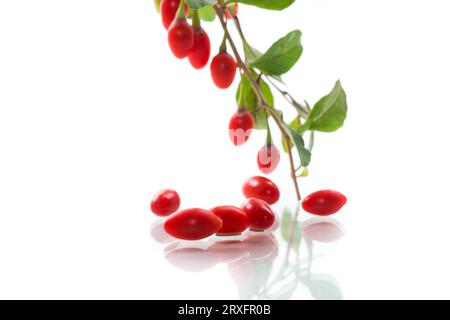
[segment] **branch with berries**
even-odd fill
[[[253,130],[265,130],[267,136],[265,144],[258,153],[258,166],[264,174],[271,174],[276,168],[280,160],[280,153],[272,137],[270,118],[281,133],[282,140],[281,144],[289,159],[291,176],[298,201],[301,201],[301,197],[298,179],[307,176],[314,143],[314,132],[334,132],[342,127],[347,115],[346,93],[338,80],[331,91],[311,107],[307,102],[302,103],[296,100],[293,95],[280,87],[286,87],[282,78],[299,60],[303,51],[300,30],[293,30],[278,40],[264,53],[251,46],[244,34],[241,22],[238,17],[238,3],[254,6],[263,9],[278,11],[284,10],[293,4],[296,0],[236,0],[230,1],[218,0],[155,0],[156,8],[160,11],[164,27],[168,30],[169,45],[174,55],[180,59],[187,58],[195,69],[203,69],[210,61],[211,49],[209,36],[202,26],[202,22],[211,22],[217,19],[222,27],[223,35],[219,52],[211,61],[210,68],[212,80],[219,89],[228,89],[234,81],[237,73],[241,77],[236,95],[237,109],[230,121],[229,128],[230,139],[237,146],[246,143]],[[284,118],[283,113],[275,104],[273,91],[278,91],[298,115],[289,121]],[[238,34],[242,52],[238,47],[239,43],[230,35],[228,21],[231,21]],[[304,136],[310,138],[307,145]]]

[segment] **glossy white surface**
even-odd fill
[[[251,267],[260,266],[255,249],[237,246],[236,253],[205,247],[198,259],[185,261],[191,254],[167,253],[168,239],[159,245],[149,232],[156,220],[147,208],[153,192],[168,186],[179,190],[184,207],[210,207],[221,204],[239,205],[243,199],[240,191],[241,181],[256,173],[256,153],[265,139],[263,133],[255,133],[247,145],[237,149],[228,142],[227,122],[235,107],[234,90],[218,91],[212,84],[207,70],[199,72],[172,57],[166,43],[166,35],[150,0],[80,0],[0,1],[0,298],[88,298],[225,299],[269,294],[260,290],[266,273],[255,273],[263,278],[249,276]],[[292,293],[292,299],[307,299],[328,296],[348,298],[449,298],[450,279],[448,185],[449,178],[448,123],[450,106],[448,100],[450,61],[448,1],[416,1],[298,0],[293,7],[280,14],[242,6],[240,15],[252,44],[264,51],[271,42],[294,28],[301,28],[305,50],[300,62],[285,78],[295,96],[313,103],[330,90],[339,77],[348,94],[349,116],[344,128],[335,134],[318,134],[310,177],[300,182],[304,195],[321,188],[334,188],[348,195],[349,203],[335,218],[346,232],[336,243],[314,243],[314,256],[307,285],[300,283]],[[279,214],[284,207],[295,208],[285,155],[279,168],[272,177],[282,189],[282,198],[275,208]],[[273,261],[273,272],[280,269],[287,246],[277,233],[275,239],[267,238],[267,256],[263,256],[262,271]],[[300,277],[305,281],[308,253],[305,240],[300,249]],[[217,23],[208,27],[215,52],[222,37]],[[284,286],[283,295],[293,290],[292,277],[274,285],[272,293]],[[320,225],[318,238],[328,226]],[[281,96],[275,99],[285,109]],[[311,218],[302,214],[302,222]]]

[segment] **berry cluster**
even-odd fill
[[[187,5],[180,0],[162,0],[160,4],[161,17],[163,25],[168,31],[168,42],[172,52],[177,58],[182,59],[187,57],[191,65],[196,69],[203,69],[207,64],[210,58],[211,48],[210,40],[206,31],[201,27],[201,23],[197,10],[190,11]],[[210,66],[211,76],[213,81],[218,88],[223,89],[229,88],[233,82],[235,78],[237,70],[237,64],[234,58],[227,52],[226,43],[226,38],[224,38],[218,54],[213,58]],[[229,131],[230,139],[234,145],[239,146],[243,145],[249,138],[254,127],[254,122],[253,117],[249,111],[243,108],[239,108],[237,112],[231,117],[229,125]],[[280,153],[274,144],[268,139],[267,143],[262,147],[257,156],[257,164],[262,173],[266,174],[270,174],[276,169],[280,160]],[[237,15],[238,3],[232,3],[224,15],[227,20]],[[192,24],[189,24],[186,17],[192,16]]]
[[[180,198],[177,192],[169,189],[158,192],[151,201],[151,209],[156,215],[164,217],[171,216],[164,223],[165,232],[178,239],[187,240],[200,240],[213,235],[222,236],[239,235],[247,229],[254,231],[263,231],[272,227],[275,221],[275,214],[270,206],[279,201],[280,192],[276,184],[265,177],[255,176],[245,181],[242,190],[247,200],[239,207],[227,205],[215,207],[209,210],[194,208],[182,210],[174,214],[180,207]],[[305,199],[302,204],[304,210],[312,214],[323,216],[334,214],[346,204],[346,197],[338,192],[330,190],[323,190],[312,194]]]
[[[188,7],[180,0],[162,0],[160,6],[162,22],[164,26],[168,31],[168,43],[173,54],[180,59],[188,58],[191,65],[196,69],[203,69],[209,62],[211,51],[211,46],[209,37],[207,33],[201,26],[201,21],[197,10],[190,11]],[[225,41],[220,49],[220,51],[212,60],[210,67],[212,79],[218,88],[225,89],[231,86],[235,78],[237,67],[236,61],[227,53]],[[192,24],[189,24],[186,17],[192,16]],[[233,12],[237,14],[237,10]]]

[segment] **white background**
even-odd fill
[[[208,70],[194,71],[187,62],[175,59],[168,48],[165,32],[150,0],[0,0],[0,298],[140,298],[173,299],[238,298],[236,289],[223,264],[198,274],[179,270],[164,259],[163,246],[157,246],[148,233],[154,220],[147,206],[154,192],[167,186],[179,190],[184,207],[241,203],[240,185],[245,178],[257,173],[255,154],[265,139],[258,131],[243,148],[234,148],[227,138],[227,121],[235,109],[234,90],[218,91],[211,82]],[[298,65],[284,78],[295,97],[314,103],[331,89],[335,81],[340,78],[348,95],[349,113],[345,127],[336,134],[318,134],[309,178],[301,181],[303,194],[322,188],[335,188],[347,194],[350,202],[336,218],[346,228],[346,236],[336,244],[319,247],[330,256],[316,266],[339,281],[344,298],[449,298],[450,242],[448,123],[449,119],[450,27],[448,0],[416,1],[299,0],[290,8],[282,13],[241,6],[240,16],[249,41],[261,50],[296,27],[303,31],[304,53]],[[273,178],[284,194],[276,210],[295,205],[286,156]],[[217,22],[206,26],[216,52],[222,35]],[[278,108],[287,108],[283,100],[277,95]],[[309,298],[299,290],[294,298]]]

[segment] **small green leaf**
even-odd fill
[[[268,84],[262,79],[260,79],[260,86],[262,94],[264,98],[268,105],[272,108],[274,108],[274,98],[271,90]]]
[[[246,41],[243,45],[244,49],[245,59],[248,64],[256,60],[263,55],[262,54],[259,50],[258,50],[249,45]]]
[[[242,3],[244,4],[251,5],[265,9],[274,10],[282,10],[290,6],[291,4],[295,2],[295,0],[236,0],[236,2]]]
[[[283,84],[285,84],[285,83],[282,78],[281,76],[271,75],[269,75],[269,77]]]
[[[304,126],[303,131],[308,130],[312,130],[324,132],[334,132],[343,126],[347,115],[347,106],[346,95],[341,85],[340,81],[337,81],[332,91],[326,96],[317,102],[310,113],[308,118]]]
[[[283,151],[287,153],[289,150],[290,149],[292,148],[292,143],[290,143],[289,149],[286,143],[285,139],[282,138],[282,143]]]
[[[240,83],[236,94],[236,98],[238,106],[246,109],[252,114],[254,118],[255,124],[254,128],[258,130],[262,130],[267,129],[267,112],[263,108],[259,106],[257,97],[252,88],[248,79],[245,75],[242,75]],[[274,104],[274,98],[270,88],[268,84],[260,78],[260,87],[264,98],[269,106],[273,108]],[[252,74],[256,79],[256,74],[252,70]]]
[[[297,116],[289,125],[290,127],[296,131],[301,134],[303,134],[301,120],[300,116]]]
[[[199,9],[206,6],[212,6],[216,4],[217,2],[217,0],[186,0],[186,2],[191,9]]]
[[[284,123],[284,126],[288,132],[288,133],[296,148],[300,158],[301,164],[303,167],[307,167],[310,163],[311,159],[311,152],[307,149],[306,149],[304,141],[302,135],[296,131],[288,125]]]
[[[250,66],[260,70],[265,74],[272,76],[279,76],[289,71],[299,59],[303,50],[300,40],[301,34],[300,30],[296,30],[291,32],[284,37],[280,39],[271,46],[267,52],[250,63]]]
[[[301,173],[298,177],[308,177],[309,175],[309,170],[308,168],[304,168]]]
[[[205,6],[205,7],[200,8],[198,12],[201,20],[208,22],[210,22],[214,21],[216,16],[215,13],[215,12],[212,6]]]

